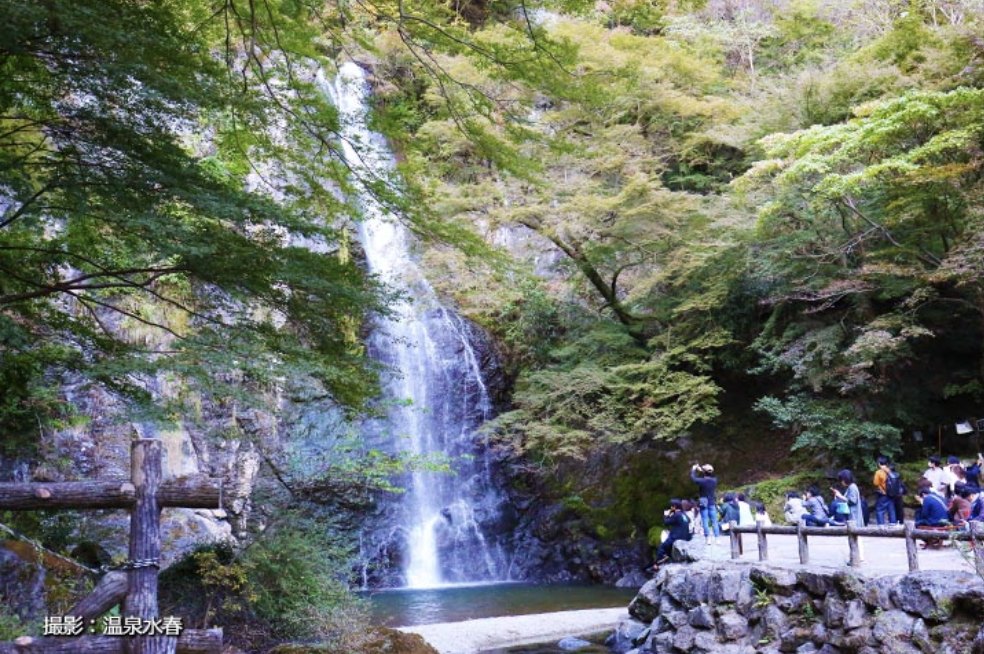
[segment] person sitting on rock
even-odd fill
[[[850,518],[850,508],[845,500],[834,497],[831,502],[828,509],[830,516],[828,525],[844,526]]]
[[[739,510],[739,520],[738,524],[741,526],[750,526],[755,525],[755,520],[751,506],[748,502],[744,493],[740,492],[736,494],[736,500]]]
[[[915,527],[932,527],[949,526],[949,522],[948,509],[944,499],[937,493],[927,488],[920,489],[916,497],[922,507],[917,511],[915,523]]]
[[[803,505],[806,511],[802,518],[805,523],[810,526],[827,526],[831,522],[828,508],[823,498],[818,485],[813,484],[806,491]]]
[[[792,524],[798,524],[802,518],[807,512],[802,499],[797,491],[789,491],[786,495],[786,502],[783,508],[784,512],[784,517],[787,523]]]
[[[655,572],[661,565],[669,561],[674,543],[681,540],[686,541],[691,540],[690,520],[683,508],[682,501],[678,499],[670,499],[670,509],[664,512],[664,524],[669,530],[668,537],[661,544],[656,553],[656,562],[652,568]]]
[[[970,514],[968,521],[984,522],[984,496],[982,496],[979,487],[969,486],[964,488],[968,494],[968,499],[971,504]]]
[[[755,521],[757,525],[760,524],[764,527],[769,527],[773,524],[764,504],[760,502],[755,502]]]
[[[958,483],[955,487],[955,493],[950,502],[948,512],[949,521],[955,525],[963,525],[970,518],[971,512],[971,506],[970,493],[966,484]]]
[[[724,495],[721,513],[720,522],[722,531],[730,530],[731,522],[736,525],[740,524],[740,509],[735,496],[732,492]]]
[[[689,528],[691,536],[697,535],[701,535],[701,521],[696,502],[688,499],[683,499],[681,502],[683,511],[686,515],[689,521]]]

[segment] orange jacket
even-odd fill
[[[888,474],[881,466],[879,469],[874,473],[873,484],[879,493],[886,494],[886,486]]]

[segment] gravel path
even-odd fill
[[[626,608],[606,608],[469,620],[461,622],[400,627],[400,631],[419,634],[442,654],[473,654],[486,650],[528,644],[556,641],[568,636],[578,636],[614,630],[620,617],[627,614]]]

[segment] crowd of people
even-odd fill
[[[830,487],[829,504],[818,484],[811,485],[802,492],[793,489],[786,493],[782,516],[788,524],[804,523],[810,526],[845,525],[849,520],[860,526],[869,524],[871,516],[878,525],[901,524],[905,516],[907,487],[894,465],[886,456],[877,457],[872,480],[874,507],[860,489],[852,470],[844,469],[837,474],[837,483]],[[675,542],[700,537],[710,546],[719,545],[721,536],[732,523],[740,525],[773,524],[764,505],[759,502],[749,502],[744,493],[725,493],[718,502],[718,482],[713,465],[694,463],[689,474],[697,489],[697,499],[672,499],[664,518],[666,537],[657,550],[653,571],[668,560]],[[929,456],[927,469],[916,483],[913,497],[918,506],[913,515],[916,527],[961,527],[972,521],[984,522],[984,499],[979,488],[984,458],[979,452],[976,460],[966,466],[957,456],[949,456],[945,467],[938,456]]]

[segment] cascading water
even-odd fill
[[[416,466],[394,518],[404,546],[403,571],[406,586],[420,588],[452,583],[503,580],[507,574],[505,546],[485,533],[495,529],[502,500],[492,485],[481,445],[476,442],[476,428],[490,416],[491,403],[473,341],[476,329],[441,304],[411,255],[409,231],[394,217],[386,212],[369,192],[359,193],[365,216],[359,233],[370,270],[388,284],[407,292],[414,302],[401,302],[392,317],[379,323],[370,340],[370,351],[393,371],[386,380],[386,393],[394,402],[383,425],[377,425],[417,458],[445,457],[452,473],[432,470],[433,466]],[[364,71],[354,63],[342,64],[337,78],[329,90],[341,115],[344,155],[356,178],[380,180],[393,171],[395,163],[384,139],[366,126],[368,85]]]

